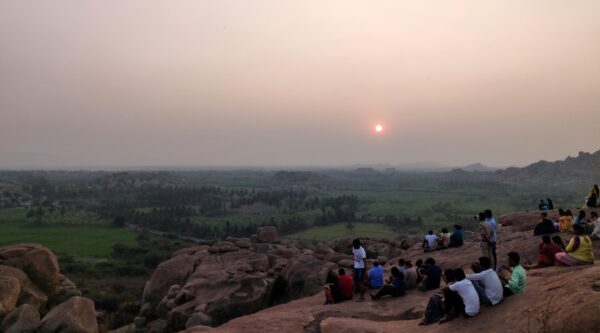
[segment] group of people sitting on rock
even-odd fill
[[[579,212],[578,216],[575,220],[569,210],[564,211],[560,208],[559,213],[560,217],[558,223],[555,223],[549,219],[546,212],[541,213],[541,222],[537,224],[534,230],[534,235],[542,235],[542,242],[539,246],[540,250],[538,264],[531,267],[536,268],[550,266],[556,264],[569,266],[578,265],[593,264],[594,260],[594,255],[592,245],[592,239],[600,239],[600,219],[596,210],[590,213],[591,221],[586,219],[586,211],[582,210]],[[573,235],[565,247],[559,235],[549,236],[559,232],[569,232]]]
[[[430,297],[421,325],[427,325],[437,322],[441,324],[450,321],[459,316],[472,317],[478,314],[482,305],[487,306],[494,306],[498,304],[506,297],[524,293],[526,281],[526,272],[520,264],[520,255],[515,252],[509,252],[508,257],[509,267],[501,266],[498,273],[492,268],[489,257],[481,257],[471,267],[473,273],[467,275],[462,268],[448,269],[444,271],[443,276],[445,287]]]
[[[581,226],[586,234],[594,235],[594,239],[600,236],[600,222],[598,218],[598,214],[595,210],[589,213],[589,218],[585,210],[580,210],[577,217],[574,218],[571,210],[567,210],[559,209],[559,217],[558,221],[552,221],[546,212],[541,212],[541,220],[534,229],[534,235],[538,235],[551,234],[557,232],[569,232],[573,230],[573,226],[577,225]]]
[[[490,258],[481,256],[478,261],[471,266],[473,274],[465,274],[464,270],[460,268],[445,270],[443,276],[445,287],[430,298],[421,326],[437,322],[442,323],[449,321],[460,315],[471,317],[479,313],[481,305],[494,306],[501,302],[503,298],[516,294],[521,294],[525,288],[526,273],[519,263],[520,259],[518,253],[512,252],[509,255],[509,267],[502,266],[501,272],[507,272],[499,274],[491,267]],[[505,277],[506,273],[510,275]]]
[[[461,247],[464,243],[464,233],[461,225],[455,225],[452,234],[449,233],[447,228],[442,229],[439,235],[434,234],[434,230],[429,230],[425,236],[422,243],[422,247],[424,250],[426,252],[445,249],[455,247]]]
[[[497,224],[490,209],[477,215],[482,255],[471,267],[472,273],[468,274],[461,268],[448,269],[444,270],[431,258],[416,260],[414,268],[410,260],[400,259],[398,265],[391,268],[390,276],[386,278],[383,265],[377,261],[373,261],[373,267],[367,271],[366,252],[358,239],[353,240],[354,277],[347,276],[344,269],[340,269],[337,276],[330,275],[325,289],[326,295],[326,303],[330,304],[352,299],[354,294],[360,295],[357,301],[364,301],[364,296],[368,289],[375,291],[370,295],[374,301],[386,296],[397,297],[405,295],[408,289],[416,289],[423,291],[438,290],[444,281],[443,288],[430,297],[421,325],[447,322],[459,316],[472,317],[479,313],[481,306],[496,306],[506,297],[521,294],[525,291],[526,279],[526,270],[557,265],[569,266],[594,264],[594,256],[591,239],[600,239],[600,219],[594,210],[590,214],[593,221],[586,221],[586,211],[579,212],[578,219],[574,219],[570,211],[560,209],[560,220],[555,224],[544,210],[541,215],[542,221],[535,227],[534,234],[542,236],[542,242],[538,245],[539,255],[537,264],[523,267],[518,252],[508,252],[508,266],[498,266],[496,255]],[[463,235],[461,226],[455,226],[455,231],[451,236],[444,228],[439,237],[430,230],[423,240],[423,248],[427,251],[463,245]],[[572,231],[573,235],[566,246],[559,235],[552,235],[559,231]],[[592,232],[586,232],[586,227],[593,226]]]

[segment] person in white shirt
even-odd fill
[[[476,273],[465,276],[468,280],[472,281],[482,304],[493,306],[501,302],[503,298],[503,288],[502,283],[496,272],[491,267],[490,258],[486,257],[480,257],[478,262],[479,270],[474,267],[474,271],[481,271]]]
[[[430,251],[435,249],[437,244],[438,237],[434,234],[432,230],[429,230],[427,236],[426,234],[424,238],[422,247],[423,247],[425,251]]]
[[[445,315],[439,322],[441,324],[452,320],[459,315],[462,315],[468,317],[473,317],[479,313],[480,307],[479,297],[471,281],[468,280],[463,270],[459,268],[457,269],[444,271],[445,279],[448,285],[443,291],[444,295]]]
[[[361,245],[360,239],[354,239],[353,242],[353,248],[352,250],[354,262],[354,278],[355,292],[360,294],[358,301],[364,301],[364,293],[361,292],[364,287],[364,283],[366,266],[366,253],[364,249]]]
[[[488,209],[484,211],[487,223],[489,223],[492,228],[493,232],[492,238],[490,239],[492,247],[492,258],[493,256],[492,264],[493,262],[492,268],[496,269],[497,265],[497,256],[496,252],[497,236],[497,223],[493,216],[493,214],[491,210]]]

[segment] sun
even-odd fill
[[[383,130],[383,126],[381,124],[377,124],[375,127],[375,131],[379,133],[381,133]]]

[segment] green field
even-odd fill
[[[28,224],[14,223],[0,223],[0,246],[17,243],[37,243],[45,246],[58,254],[64,254],[74,256],[80,256],[107,257],[112,253],[114,244],[121,243],[130,246],[136,246],[136,233],[128,229],[105,226],[86,225],[78,226],[58,226],[50,225],[36,226]]]
[[[328,196],[355,195],[360,199],[361,205],[356,216],[363,214],[381,216],[387,215],[412,216],[432,216],[442,211],[463,215],[473,215],[484,209],[488,208],[499,213],[510,212],[522,207],[535,207],[537,201],[533,196],[531,204],[522,198],[524,193],[496,193],[484,191],[446,191],[410,190],[378,190],[368,189],[366,190],[355,190],[333,191],[327,193]]]
[[[386,238],[390,239],[399,236],[399,235],[390,230],[388,227],[382,224],[356,222],[353,229],[351,230],[347,228],[345,223],[339,223],[334,225],[322,227],[314,227],[302,232],[296,233],[283,237],[302,241],[332,241],[337,239],[348,238],[368,237],[379,238]]]

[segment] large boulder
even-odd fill
[[[81,296],[82,292],[78,289],[74,282],[69,279],[63,275],[59,273],[59,288],[58,295],[55,299],[59,302],[63,302],[74,296]]]
[[[20,289],[17,304],[17,306],[24,304],[29,304],[35,307],[39,311],[45,308],[48,298],[29,278],[24,272],[16,268],[8,266],[0,265],[0,277],[14,278],[18,280],[20,285]]]
[[[352,252],[352,245],[353,239],[349,239],[345,238],[347,239],[342,239],[338,240],[333,244],[332,249],[336,252],[340,253],[351,254]]]
[[[257,228],[256,235],[259,241],[260,242],[269,243],[273,243],[278,241],[279,239],[278,233],[276,227],[272,226],[264,226],[266,227],[261,227]]]
[[[17,278],[9,276],[0,276],[0,318],[2,318],[14,310],[17,304],[20,294],[21,286],[19,281]]]
[[[41,326],[38,330],[39,333],[53,333],[57,332],[80,333],[98,333],[99,329],[97,324],[95,307],[93,301],[87,298],[75,296],[71,298],[67,301],[58,305],[45,315],[41,322]]]
[[[3,261],[3,265],[11,266],[19,269],[26,273],[30,280],[34,282],[37,286],[47,294],[52,295],[58,292],[59,280],[59,265],[56,257],[48,248],[35,244],[18,244],[0,248],[0,257]]]
[[[335,264],[318,259],[312,255],[301,254],[291,259],[286,268],[282,273],[282,276],[287,283],[289,296],[293,299],[313,295],[322,291],[322,288],[326,281],[327,276],[330,271],[335,268]]]
[[[184,285],[188,277],[192,274],[197,263],[209,254],[206,247],[198,248],[191,252],[180,251],[177,255],[159,265],[145,286],[142,299],[142,304],[150,303],[155,308],[161,300],[166,294],[171,286],[176,284],[180,285]]]
[[[417,235],[413,235],[405,238],[400,242],[401,244],[401,248],[405,250],[406,250],[418,244],[422,243],[422,237]]]
[[[36,308],[28,304],[24,304],[19,307],[14,311],[4,318],[0,326],[0,332],[9,333],[33,333],[39,327],[41,323],[40,318],[40,314]]]

